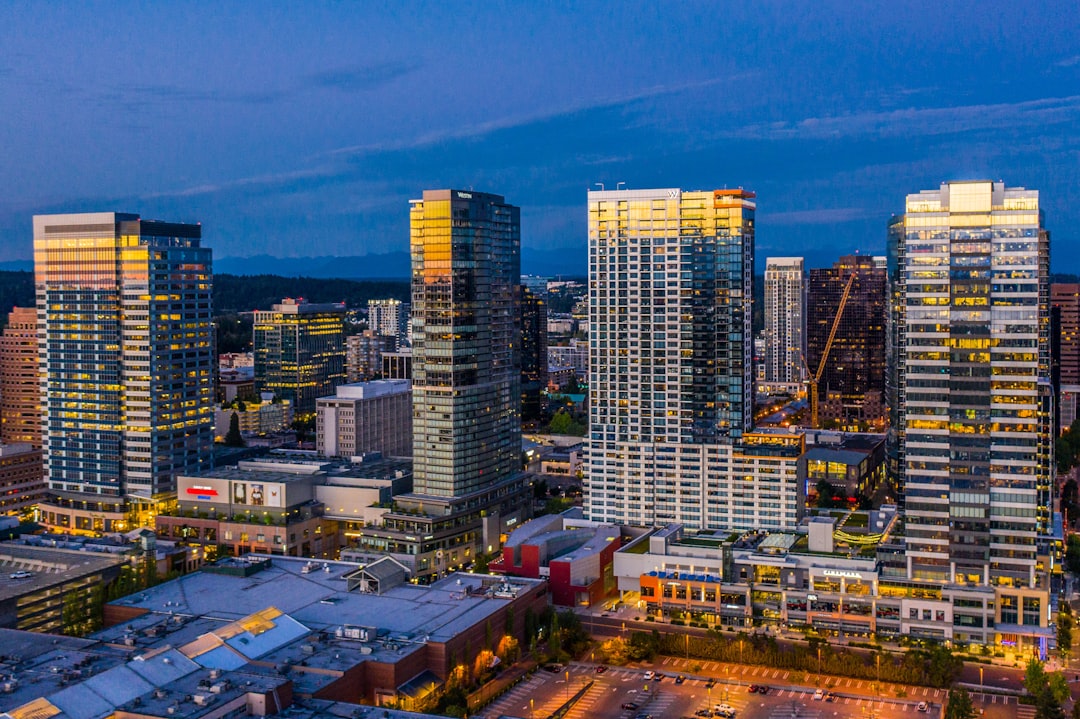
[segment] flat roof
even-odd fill
[[[247,556],[271,560],[271,566],[246,577],[206,572],[195,572],[112,602],[116,606],[142,607],[157,613],[171,613],[227,621],[234,621],[273,607],[310,629],[334,631],[345,624],[386,629],[391,636],[429,637],[431,641],[444,642],[491,615],[509,601],[488,591],[492,586],[505,582],[526,589],[542,584],[541,580],[461,573],[454,574],[429,586],[403,584],[377,595],[347,591],[345,576],[361,566],[347,561],[313,562],[309,559],[261,555]]]
[[[1,543],[0,548],[0,601],[27,594],[79,577],[103,571],[125,563],[126,557],[95,551],[85,551],[9,543]],[[12,574],[17,572],[30,572],[32,576],[25,578],[11,578]]]

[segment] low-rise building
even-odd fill
[[[338,386],[335,395],[317,399],[317,435],[316,446],[320,455],[328,457],[348,457],[374,452],[393,457],[412,457],[412,396],[410,380],[381,380]]]
[[[88,602],[92,591],[102,588],[118,576],[127,558],[105,552],[91,552],[2,542],[0,546],[0,627],[43,632],[62,633],[65,628],[63,612],[65,598],[71,596],[80,597],[79,601]]]
[[[979,586],[907,579],[901,521],[894,506],[858,513],[838,510],[808,518],[798,532],[725,532],[685,533],[681,525],[668,525],[624,546],[614,556],[614,572],[622,598],[635,601],[658,620],[675,620],[707,626],[756,627],[811,627],[825,634],[914,638],[951,642],[960,646],[995,645],[1018,656],[1046,655],[1054,632],[1049,623],[1049,581],[1044,577],[1031,586]]]
[[[271,434],[288,429],[292,424],[294,415],[291,401],[274,398],[272,394],[264,393],[260,399],[250,400],[237,399],[231,402],[215,406],[215,440],[223,441],[230,429],[232,415],[237,414],[240,433],[247,435],[258,435]]]
[[[557,515],[547,515],[530,520],[514,531],[503,547],[501,559],[488,565],[490,572],[518,577],[548,578],[553,604],[561,606],[594,606],[601,603],[616,590],[613,567],[614,554],[621,544],[621,533],[618,527],[582,520],[580,509],[572,509]]]

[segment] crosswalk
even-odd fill
[[[977,692],[971,692],[972,701],[981,702],[985,704],[1018,704],[1017,697]]]

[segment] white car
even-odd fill
[[[714,706],[713,712],[714,716],[721,717],[727,719],[734,719],[736,712],[735,708],[725,703],[721,703]]]
[[[815,701],[822,701],[824,698],[824,691],[821,689],[819,689],[814,692],[812,699]]]
[[[17,579],[27,579],[32,577],[34,575],[28,571],[17,571],[9,575],[9,578],[14,580]]]
[[[646,681],[650,681],[654,679],[655,675],[655,672],[650,670],[645,673],[644,678]]]
[[[917,711],[924,713],[928,713],[930,709],[927,702],[923,701],[918,703],[917,707]]]

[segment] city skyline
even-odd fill
[[[568,249],[585,258],[584,192],[597,182],[632,187],[745,187],[759,194],[758,256],[805,255],[809,267],[826,266],[845,253],[883,254],[882,227],[904,208],[895,201],[910,189],[948,180],[1009,178],[1019,185],[1040,188],[1059,240],[1053,270],[1066,273],[1078,264],[1073,233],[1080,214],[1079,99],[1067,91],[1080,74],[1080,58],[1069,3],[1051,3],[986,11],[977,3],[849,10],[842,4],[707,8],[640,5],[633,7],[505,6],[498,12],[431,6],[278,8],[270,15],[240,6],[193,13],[179,6],[117,6],[118,12],[37,4],[8,10],[0,36],[9,52],[0,67],[0,87],[15,110],[0,120],[9,170],[0,186],[0,261],[28,260],[28,216],[115,206],[137,208],[145,216],[204,222],[219,259],[262,254],[281,256],[357,255],[398,251],[409,230],[397,209],[422,186],[491,187],[522,200],[523,249]],[[103,45],[74,41],[95,32],[122,39],[128,51],[119,56]],[[496,67],[491,83],[473,83],[473,67]],[[715,42],[684,43],[685,27],[694,27]],[[289,30],[291,52],[279,53],[278,31]]]

